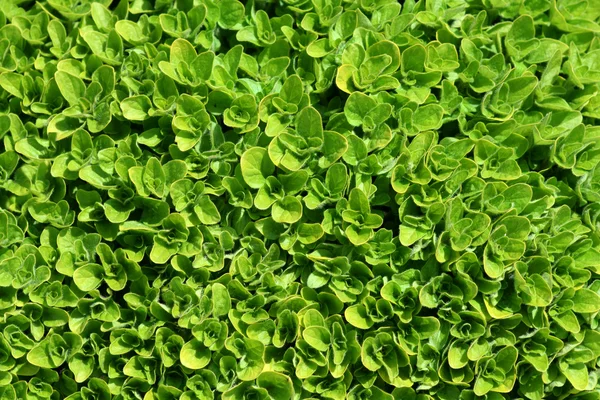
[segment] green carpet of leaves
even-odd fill
[[[600,0],[189,0],[0,0],[0,400],[485,400],[600,400]]]

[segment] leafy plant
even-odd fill
[[[449,0],[291,0],[269,1],[207,0],[0,0],[0,400],[313,400],[478,400],[600,399],[600,61],[600,9],[597,1]]]

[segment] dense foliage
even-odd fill
[[[302,399],[353,400],[600,399],[600,125],[600,1],[591,0],[278,0],[0,0],[0,400],[297,400]]]

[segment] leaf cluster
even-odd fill
[[[600,399],[600,9],[598,1],[558,0],[141,0],[1,0],[0,5],[0,400],[417,400]]]

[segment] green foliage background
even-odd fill
[[[0,5],[0,400],[291,400],[308,399],[353,400],[600,399],[600,279],[600,2],[588,0],[253,0],[243,3],[236,0],[1,0]]]

